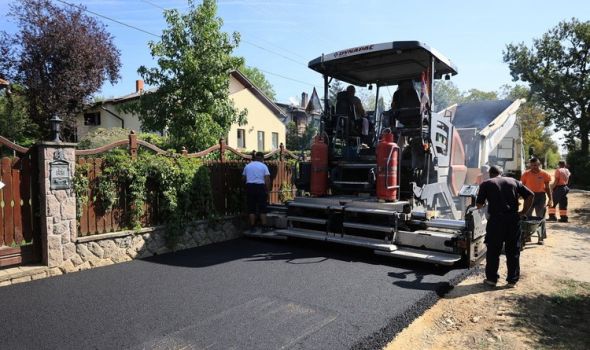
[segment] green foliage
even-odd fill
[[[573,186],[579,188],[590,189],[590,157],[580,150],[571,152],[567,154],[567,163],[569,168],[571,172],[571,176],[570,181]]]
[[[12,85],[9,90],[4,89],[0,94],[0,135],[1,135],[18,144],[27,147],[33,144],[39,139],[40,133],[37,125],[33,123],[28,114],[26,100],[22,93],[22,88],[16,85]]]
[[[557,168],[559,160],[561,160],[561,156],[558,151],[557,148],[549,148],[545,154],[545,161],[547,165],[547,168],[552,169]]]
[[[286,129],[286,146],[288,150],[294,151],[305,150],[310,149],[313,137],[317,133],[317,129],[309,124],[302,133],[299,131],[295,122],[292,121],[287,124]]]
[[[111,143],[116,141],[129,139],[128,138],[130,130],[122,128],[97,128],[90,132],[80,140],[76,147],[79,149],[92,149],[100,147]]]
[[[507,45],[504,53],[504,61],[509,64],[509,68],[514,81],[523,81],[530,84],[532,94],[538,99],[543,107],[547,117],[557,129],[565,131],[572,142],[568,145],[571,150],[575,149],[575,137],[580,140],[580,148],[585,155],[590,154],[590,54],[590,21],[581,22],[573,17],[570,21],[563,21],[547,32],[539,39],[534,39],[532,47],[528,47],[523,43]]]
[[[76,147],[79,149],[93,149],[121,140],[128,140],[131,129],[121,128],[98,128],[88,133],[84,138],[82,138]],[[169,142],[167,138],[156,134],[148,133],[139,133],[137,138],[158,146],[159,148],[166,149],[169,147]]]
[[[451,81],[435,80],[434,85],[433,91],[434,99],[433,111],[438,112],[456,103],[460,103],[462,98],[462,94],[458,87]]]
[[[521,85],[517,85],[513,87],[507,85],[502,87],[503,93],[506,97],[513,100],[520,99],[526,99],[526,102],[521,105],[517,113],[518,119],[522,127],[523,143],[526,152],[532,147],[536,156],[547,162],[547,166],[551,168],[556,167],[560,157],[556,143],[551,137],[552,133],[545,126],[546,120],[546,116],[543,108],[538,99],[531,95],[530,89]],[[531,157],[533,154],[528,154],[526,158]]]
[[[134,160],[130,156],[125,150],[118,149],[107,153],[101,175],[96,180],[94,200],[98,208],[104,211],[110,210],[114,204],[119,202],[120,198],[121,189],[125,188],[129,207],[129,221],[132,227],[136,229],[141,227],[141,217],[144,212],[143,206],[145,201],[147,176],[144,167],[149,163],[145,160],[155,156],[149,155],[143,155]]]
[[[498,100],[498,93],[494,91],[489,92],[476,89],[471,89],[467,91],[463,92],[451,81],[436,80],[434,83],[434,112],[438,112],[454,104],[465,103],[486,100]]]
[[[152,133],[142,132],[138,134],[138,139],[145,141],[154,145],[164,150],[173,149],[173,148],[168,138],[154,133]]]
[[[340,92],[345,90],[345,88],[341,81],[337,80],[335,80],[330,84],[328,98],[331,106],[335,106],[336,104],[337,98],[337,94]]]
[[[177,10],[165,10],[164,16],[168,26],[163,32],[160,41],[149,43],[151,53],[158,63],[158,67],[150,68],[142,66],[137,70],[148,85],[156,86],[157,90],[143,94],[138,102],[129,104],[125,109],[138,113],[143,126],[148,130],[168,130],[172,146],[177,150],[184,146],[193,151],[197,151],[217,142],[218,138],[227,134],[233,122],[245,123],[246,111],[238,112],[229,98],[229,73],[239,67],[243,60],[232,56],[232,52],[239,42],[239,34],[234,32],[232,37],[221,31],[222,20],[216,16],[217,6],[215,0],[205,0],[197,7],[194,0],[189,0],[189,10],[184,15]]]
[[[250,67],[243,65],[238,70],[243,74],[259,89],[266,95],[269,99],[274,101],[276,97],[276,94],[272,85],[266,78],[266,77],[262,71],[255,67]]]
[[[498,100],[498,96],[497,92],[494,91],[488,92],[476,89],[471,89],[464,93],[461,99],[461,103],[470,102],[480,101],[487,100]]]
[[[28,117],[38,126],[38,132],[44,136],[48,136],[50,131],[48,119],[57,114],[64,120],[62,136],[66,139],[72,139],[75,128],[75,116],[83,107],[85,101],[102,86],[106,80],[114,83],[118,80],[120,64],[119,51],[114,44],[114,38],[106,31],[106,27],[93,17],[86,14],[84,5],[63,6],[49,0],[18,0],[10,3],[8,14],[15,24],[16,30],[9,32],[0,30],[0,76],[23,87],[23,95],[26,101]]]
[[[292,186],[291,186],[285,182],[284,181],[281,185],[279,195],[279,200],[284,203],[290,200],[293,200],[294,196],[293,195],[293,191]]]
[[[107,154],[104,159],[102,171],[93,184],[88,184],[88,166],[77,166],[74,188],[78,197],[78,212],[88,200],[88,190],[89,186],[93,188],[95,206],[101,210],[107,211],[120,204],[124,198],[128,206],[128,216],[126,220],[129,224],[130,228],[137,229],[141,228],[141,219],[144,214],[144,207],[147,200],[152,199],[158,199],[159,206],[157,216],[163,218],[166,225],[167,243],[171,249],[175,246],[187,223],[196,219],[212,219],[216,217],[210,180],[209,169],[198,159],[182,157],[178,155],[170,157],[146,153],[140,154],[134,161],[125,150],[113,150]]]
[[[77,220],[79,221],[82,215],[82,208],[88,203],[89,197],[89,193],[90,183],[88,177],[88,173],[91,167],[87,164],[79,165],[81,164],[76,164],[74,180],[73,181],[73,188],[76,195],[76,209]]]

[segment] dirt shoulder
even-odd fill
[[[458,285],[424,314],[399,334],[385,349],[389,350],[398,349],[590,349],[590,192],[572,191],[569,196],[570,224],[554,223],[548,224],[548,236],[545,245],[537,245],[535,236],[521,254],[521,279],[516,288],[505,288],[505,259],[502,255],[500,273],[501,281],[496,289],[485,288],[482,283],[484,277],[483,270],[469,277]]]

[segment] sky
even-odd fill
[[[314,85],[322,98],[322,77],[307,67],[307,62],[323,54],[363,45],[393,41],[416,40],[435,48],[457,65],[459,74],[451,79],[463,92],[473,88],[486,91],[496,91],[503,85],[512,83],[507,64],[503,63],[502,52],[509,43],[524,42],[527,46],[561,21],[576,17],[583,21],[590,20],[590,0],[559,1],[551,0],[510,0],[479,1],[455,0],[424,1],[372,0],[355,1],[349,0],[218,0],[218,16],[223,19],[225,32],[240,32],[242,41],[234,54],[244,57],[247,65],[261,69],[275,89],[278,103],[299,100],[302,92],[311,93]],[[140,29],[134,29],[97,16],[114,38],[115,45],[121,50],[121,78],[114,86],[107,82],[97,95],[105,97],[121,96],[135,91],[135,79],[140,79],[137,70],[140,65],[155,66],[147,44],[157,38],[166,25],[162,15],[162,9],[176,8],[184,12],[188,7],[187,0],[63,0],[72,3],[85,5],[88,10]],[[17,28],[5,15],[12,0],[0,0],[0,30],[14,32]]]

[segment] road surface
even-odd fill
[[[464,269],[442,270],[429,265],[377,257],[367,250],[303,241],[264,241],[244,238],[160,256],[0,288],[0,349],[258,349],[372,349],[382,347],[417,315],[437,300],[437,293],[446,291],[466,274]]]

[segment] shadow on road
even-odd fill
[[[370,264],[395,267],[395,268],[407,271],[403,273],[391,272],[389,277],[404,278],[412,274],[420,275],[420,280],[412,283],[413,289],[421,289],[419,284],[423,284],[423,289],[431,290],[421,280],[425,276],[431,275],[442,276],[448,273],[451,269],[447,267],[442,268],[426,263],[391,258],[375,255],[371,250],[359,248],[306,240],[292,239],[285,241],[270,241],[246,238],[241,238],[235,240],[189,249],[173,253],[150,257],[142,260],[152,263],[184,267],[201,268],[238,260],[249,262],[272,261],[283,261],[289,264],[297,265],[320,264],[328,260],[335,260],[347,262],[359,262]]]
[[[447,294],[451,290],[453,289],[453,285],[447,281],[439,281],[431,282],[427,280],[430,275],[445,275],[451,268],[439,268],[436,269],[429,272],[421,271],[408,271],[401,273],[391,272],[387,275],[397,280],[392,283],[399,287],[406,289],[434,291],[441,297]]]

